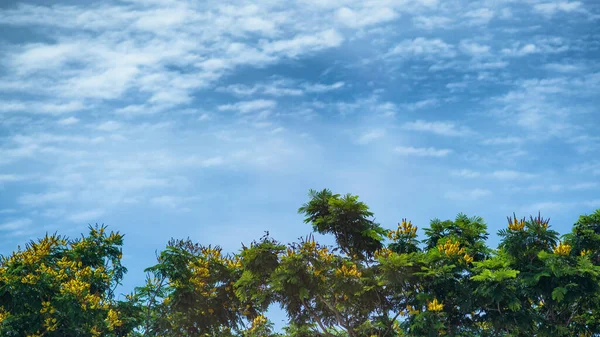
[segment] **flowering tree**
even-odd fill
[[[234,253],[226,254],[218,247],[200,245],[189,240],[171,240],[158,257],[158,264],[147,269],[147,282],[124,302],[114,300],[114,290],[126,270],[120,263],[122,234],[105,232],[105,227],[90,228],[90,234],[78,240],[68,240],[58,236],[47,236],[2,259],[0,265],[0,336],[115,336],[250,337],[386,337],[412,336],[509,337],[600,336],[600,211],[580,217],[568,234],[560,236],[542,216],[526,218],[509,217],[507,226],[498,232],[500,242],[496,250],[487,246],[487,226],[483,219],[460,214],[453,220],[432,220],[419,240],[417,226],[405,218],[394,230],[385,230],[374,221],[367,205],[351,195],[340,196],[324,190],[309,192],[310,200],[299,209],[315,232],[334,236],[336,245],[322,245],[312,234],[285,245],[267,235]],[[290,324],[277,334],[265,314],[271,306],[279,306],[288,316]]]
[[[125,336],[139,324],[136,308],[128,301],[115,301],[114,290],[127,270],[121,265],[123,235],[114,232],[106,233],[106,227],[90,227],[89,235],[77,240],[71,240],[55,235],[47,235],[38,241],[27,244],[24,250],[20,249],[9,256],[3,257],[0,261],[0,336],[52,336]]]

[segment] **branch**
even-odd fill
[[[320,295],[317,295],[317,298],[323,302],[334,314],[335,315],[339,325],[345,328],[348,333],[349,336],[353,336],[354,332],[349,328],[347,322],[344,322],[340,312]]]
[[[301,299],[301,302],[304,306],[314,321],[316,321],[319,326],[323,331],[324,334],[328,336],[335,337],[337,337],[336,336],[332,334],[327,330],[322,321],[311,309],[308,305],[304,299]]]

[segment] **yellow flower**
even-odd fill
[[[254,319],[251,325],[250,331],[254,331],[261,327],[262,326],[267,323],[267,319],[265,316],[261,315],[260,315],[255,318]]]
[[[420,313],[420,311],[419,310],[415,308],[410,305],[407,305],[406,311],[407,310],[409,315],[415,315]]]
[[[42,308],[40,311],[40,313],[47,313],[52,314],[56,311],[55,310],[51,305],[51,302],[47,301],[43,301],[42,304]]]
[[[361,272],[357,270],[355,263],[354,265],[353,263],[351,267],[347,267],[345,264],[341,266],[343,267],[337,269],[336,272],[336,276],[354,277],[359,278],[362,276]]]
[[[89,284],[78,279],[72,279],[67,282],[62,284],[60,290],[62,294],[68,293],[73,295],[77,297],[83,296],[85,291],[86,293],[88,289],[89,291],[90,284]]]
[[[464,258],[465,262],[469,263],[473,262],[474,258],[471,256],[467,254],[465,254],[463,258]]]
[[[383,248],[378,250],[374,253],[374,257],[376,258],[385,257],[383,258],[388,257],[393,253],[390,249],[386,248]]]
[[[402,219],[402,221],[398,226],[397,230],[394,231],[390,230],[387,234],[388,238],[395,241],[403,237],[413,238],[416,237],[417,226],[413,226],[411,222],[406,220],[407,219]]]
[[[46,330],[49,331],[55,331],[57,327],[57,319],[55,318],[47,317],[44,322],[44,327],[46,327]]]
[[[515,217],[517,216],[513,214],[513,219],[512,219],[509,217],[507,217],[508,221],[508,226],[509,230],[516,231],[522,230],[524,228],[525,224],[525,218],[519,220]]]
[[[582,257],[590,254],[591,252],[591,250],[587,249],[585,249],[580,252],[580,256],[582,256]]]
[[[118,327],[122,325],[124,323],[118,318],[118,314],[115,310],[111,309],[110,309],[107,314],[107,319],[105,320],[109,323],[108,324],[109,329],[114,330],[115,327]]]
[[[562,242],[559,242],[559,245],[554,248],[554,253],[558,255],[564,256],[568,256],[570,254],[571,250],[571,246],[567,244],[563,244]]]
[[[7,312],[1,307],[0,308],[0,324],[7,318],[8,318],[10,314]]]
[[[96,326],[94,326],[90,329],[90,334],[91,332],[92,336],[96,337],[101,335],[102,334],[101,331],[100,332]]]
[[[431,302],[428,301],[427,308],[428,312],[429,311],[437,312],[443,310],[443,304],[438,302],[437,298],[433,298],[435,299]]]
[[[448,256],[455,255],[463,254],[464,252],[464,248],[460,248],[460,244],[457,240],[456,242],[446,241],[446,243],[442,245],[443,244],[438,244],[438,250]]]
[[[39,276],[32,274],[28,274],[23,277],[22,277],[21,281],[24,285],[25,284],[35,285],[39,279]]]

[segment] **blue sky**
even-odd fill
[[[126,234],[124,262],[130,271],[125,280],[126,289],[143,281],[142,269],[154,263],[155,251],[162,249],[170,237],[189,238],[205,244],[217,244],[232,252],[267,231],[285,243],[311,232],[296,211],[307,199],[308,188],[329,188],[338,193],[357,193],[374,211],[378,222],[391,229],[404,216],[422,228],[433,218],[452,219],[458,212],[485,217],[492,234],[506,225],[506,215],[526,216],[541,211],[560,232],[569,229],[579,215],[600,208],[600,97],[600,4],[596,1],[503,0],[464,1],[454,0],[355,0],[241,1],[133,0],[93,2],[69,1],[2,1],[0,9],[0,252],[5,254],[48,231],[77,236],[91,223],[104,223]]]

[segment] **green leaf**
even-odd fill
[[[552,299],[558,301],[556,302],[561,302],[564,298],[565,294],[567,293],[567,289],[563,287],[558,287],[554,289],[552,293]]]

